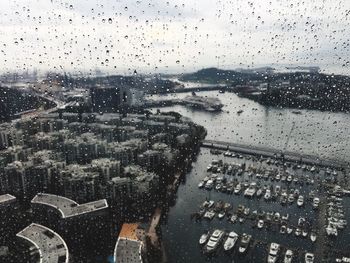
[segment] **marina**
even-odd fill
[[[348,202],[347,191],[340,187],[333,187],[339,179],[346,176],[345,170],[301,163],[283,162],[279,159],[259,157],[231,152],[213,152],[207,148],[202,148],[200,155],[184,187],[191,181],[192,191],[196,196],[197,203],[187,203],[180,197],[181,202],[185,216],[180,222],[186,225],[181,227],[198,238],[191,251],[196,250],[195,254],[205,260],[212,262],[229,262],[233,259],[237,262],[319,262],[324,252],[329,250],[330,245],[339,242],[347,236],[346,229],[347,225],[346,216],[348,209],[344,208],[343,199]],[[199,247],[198,240],[204,240],[202,234],[212,234],[216,230],[223,231],[224,238],[219,238],[210,244],[210,254],[205,248],[205,241]],[[238,235],[234,245],[228,249],[229,235],[233,232]],[[271,256],[270,247],[272,243],[280,245],[275,256]],[[323,262],[335,262],[337,255],[346,257],[350,255],[338,255],[337,249],[332,251],[332,259]],[[326,221],[319,220],[325,216]],[[311,261],[311,254],[315,260]]]
[[[289,109],[269,108],[230,93],[219,97],[224,106],[219,114],[193,110],[177,105],[162,107],[161,111],[175,111],[194,120],[205,127],[208,132],[197,159],[179,187],[175,206],[170,208],[162,222],[163,243],[168,253],[168,262],[267,262],[270,244],[275,243],[281,245],[277,262],[305,262],[306,253],[314,254],[316,262],[345,262],[349,256],[340,252],[349,251],[350,235],[346,228],[334,230],[333,223],[341,227],[344,222],[331,219],[330,224],[327,215],[329,199],[333,193],[339,191],[343,213],[346,218],[350,212],[350,202],[347,196],[348,180],[349,141],[345,133],[349,129],[350,117],[346,114],[304,110],[300,110],[301,114],[295,114]],[[198,242],[203,233],[212,233],[215,229],[224,230],[226,236],[232,231],[238,234],[239,238],[234,247],[227,252],[224,248],[225,238],[215,253],[205,254]],[[243,233],[251,235],[250,247],[245,254],[238,253],[238,245]],[[213,212],[218,201],[231,206],[227,211]],[[218,91],[203,91],[200,96],[218,96]],[[181,99],[188,95],[185,93],[166,96],[171,98]],[[206,200],[212,208],[200,209]],[[213,159],[218,167],[211,171]],[[164,96],[152,96],[152,99],[164,99]],[[329,224],[328,233],[337,233],[337,236],[327,234],[326,228]],[[240,205],[242,215],[238,216],[237,211]],[[332,207],[331,212],[342,215]],[[340,185],[341,189],[334,189],[334,185]],[[197,218],[197,212],[205,213]],[[287,259],[292,252],[292,260]]]

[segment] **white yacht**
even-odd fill
[[[211,190],[213,188],[214,182],[212,179],[210,179],[206,182],[205,187],[206,189]]]
[[[208,241],[209,235],[209,231],[207,232],[202,234],[199,240],[199,244],[202,245],[203,245]]]
[[[267,261],[269,263],[274,263],[276,262],[278,258],[278,254],[280,250],[280,245],[276,243],[271,243],[270,245],[268,258]]]
[[[198,188],[203,188],[205,184],[204,185],[204,181],[200,181],[198,185]]]
[[[219,219],[223,219],[226,213],[225,211],[222,211],[218,213],[218,217]]]
[[[265,193],[264,198],[265,200],[269,200],[271,197],[271,190],[269,189],[267,189]]]
[[[293,257],[293,251],[289,249],[288,249],[285,254],[284,261],[284,263],[292,263]]]
[[[204,214],[204,218],[210,220],[212,220],[215,216],[215,212],[211,211],[208,211]]]
[[[314,242],[316,241],[317,237],[316,233],[315,232],[311,232],[310,237],[311,241]]]
[[[319,207],[320,199],[318,197],[314,197],[313,200],[313,208],[316,209]]]
[[[245,253],[247,250],[249,246],[251,239],[252,236],[245,233],[243,233],[240,243],[239,249],[239,253]]]
[[[216,229],[212,234],[208,242],[205,247],[205,251],[208,253],[212,252],[217,248],[221,241],[223,237],[224,233],[224,231]]]
[[[238,235],[238,234],[233,231],[229,233],[227,238],[225,242],[224,243],[224,250],[227,251],[231,250],[233,248],[237,241],[239,236]]]
[[[310,253],[306,253],[305,256],[305,263],[313,263],[314,261],[314,254]]]
[[[297,203],[298,206],[300,207],[304,205],[304,198],[301,194],[298,198]]]
[[[249,186],[244,192],[244,196],[249,197],[253,197],[256,192],[256,183],[252,182]]]

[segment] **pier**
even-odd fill
[[[311,165],[316,165],[324,167],[330,167],[338,169],[349,167],[349,162],[343,162],[338,160],[328,159],[321,159],[317,156],[308,155],[287,151],[282,152],[282,150],[261,146],[256,146],[227,142],[212,140],[206,140],[202,142],[202,147],[220,150],[225,151],[231,151],[239,153],[265,157],[272,158],[283,158],[285,161],[300,162]]]

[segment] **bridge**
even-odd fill
[[[217,85],[213,86],[201,86],[197,87],[181,88],[177,88],[169,91],[168,93],[182,93],[193,92],[197,92],[210,91],[221,90],[225,91],[228,90],[228,86],[224,85]]]
[[[279,158],[283,158],[287,161],[298,162],[302,162],[311,165],[317,165],[325,167],[333,167],[338,169],[345,168],[349,166],[349,162],[343,162],[339,160],[329,159],[321,159],[317,156],[310,155],[297,153],[296,152],[284,151],[269,147],[263,146],[256,146],[245,144],[241,144],[221,141],[213,140],[204,140],[202,143],[202,147],[220,150],[226,151],[228,150],[239,153],[252,155],[261,156],[272,158],[276,157]]]

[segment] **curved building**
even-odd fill
[[[23,239],[31,243],[38,251],[40,256],[38,262],[41,263],[69,263],[69,253],[68,248],[64,240],[57,233],[50,229],[44,226],[37,224],[33,223],[18,233],[17,234],[18,237]]]
[[[104,209],[108,208],[108,205],[106,199],[99,200],[83,204],[79,204],[71,199],[61,196],[50,194],[42,193],[38,193],[31,201],[32,204],[38,204],[48,206],[58,211],[63,219],[74,217],[90,213],[94,213]]]

